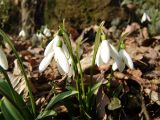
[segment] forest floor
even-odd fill
[[[116,91],[118,86],[122,84],[122,89],[121,89],[118,97],[121,102],[121,107],[110,111],[106,106],[105,111],[107,116],[111,115],[114,120],[120,119],[137,120],[147,119],[147,118],[156,120],[160,119],[160,91],[159,87],[160,83],[160,36],[154,36],[150,37],[146,27],[143,28],[142,29],[138,23],[132,23],[129,28],[124,28],[129,34],[125,39],[126,50],[132,58],[134,63],[134,68],[135,69],[131,70],[127,68],[122,72],[115,71],[112,80],[112,86],[110,91],[105,90],[105,84],[103,88],[106,94],[108,101],[113,97],[111,91]],[[18,51],[24,63],[36,102],[37,107],[37,111],[42,111],[54,93],[59,93],[65,90],[65,84],[67,77],[65,76],[61,76],[57,69],[56,65],[54,60],[44,72],[40,73],[38,70],[39,64],[43,58],[44,49],[37,44],[33,45],[32,40],[24,40],[16,36],[12,36],[13,41],[17,51]],[[24,96],[26,101],[28,100],[28,93],[25,85],[23,81],[16,61],[10,49],[6,46],[5,50],[9,63],[9,68],[8,73],[12,80],[13,85],[18,92]],[[94,26],[82,30],[86,32],[85,33],[82,38],[86,41],[80,46],[83,51],[83,55],[81,57],[81,61],[92,60],[88,56],[91,54],[93,46],[95,34]],[[101,77],[107,80],[108,74],[111,70],[111,65],[105,65],[101,68],[95,67],[94,79]],[[68,115],[67,113],[68,111],[66,107],[61,103],[53,108],[60,114],[54,119],[61,120],[66,120]],[[111,31],[105,28],[107,33],[112,40],[110,42],[114,45],[118,45],[118,39],[114,37],[114,33]],[[74,39],[73,44],[77,37],[81,35],[81,33],[78,33],[77,30],[72,28],[70,31]],[[87,62],[82,62],[84,67],[84,74],[89,75],[88,70],[89,66]],[[102,69],[105,71],[103,74],[99,71]],[[137,26],[133,29],[133,24]],[[106,102],[101,104],[106,105]],[[87,83],[87,76],[86,78],[86,85]],[[49,42],[52,38],[47,41]]]

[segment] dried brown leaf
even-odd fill
[[[96,99],[97,111],[99,118],[99,119],[104,120],[108,119],[107,118],[107,115],[105,111],[105,108],[108,103],[109,105],[109,101],[110,102],[108,97],[104,92],[101,86],[100,89],[98,91]]]

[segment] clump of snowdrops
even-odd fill
[[[133,69],[133,63],[131,58],[127,52],[126,53],[124,42],[122,38],[119,43],[118,50],[111,44],[102,30],[103,22],[102,23],[97,31],[92,58],[90,59],[91,63],[89,84],[86,88],[84,85],[84,71],[82,71],[82,66],[80,62],[79,51],[79,49],[81,41],[78,41],[76,50],[73,50],[73,48],[70,40],[69,35],[65,29],[64,25],[60,26],[59,30],[55,35],[55,36],[46,47],[44,53],[44,57],[39,66],[39,72],[43,72],[51,62],[53,58],[56,62],[58,70],[61,75],[68,75],[76,84],[76,86],[71,86],[74,88],[72,89],[68,89],[68,91],[66,92],[60,93],[62,94],[67,93],[71,91],[69,96],[72,95],[74,89],[74,95],[75,95],[79,103],[79,107],[80,113],[82,116],[86,116],[90,118],[94,117],[93,116],[93,113],[96,113],[95,103],[96,97],[95,98],[96,93],[102,84],[102,81],[98,81],[97,83],[93,83],[93,73],[95,64],[99,67],[102,65],[109,64],[110,59],[113,59],[114,63],[112,65],[112,72],[118,69],[121,73],[124,70],[126,65],[131,69]]]
[[[3,40],[9,44],[18,60],[20,66],[21,72],[24,76],[26,84],[28,88],[30,101],[29,105],[25,103],[21,96],[14,89],[11,83],[6,71],[8,68],[8,63],[5,54],[1,48],[0,51],[0,70],[4,75],[4,79],[0,81],[0,93],[3,97],[1,100],[1,104],[0,106],[3,117],[7,120],[11,119],[22,120],[34,120],[42,119],[49,116],[53,117],[57,115],[56,111],[52,109],[55,105],[57,103],[70,98],[71,96],[75,96],[78,102],[78,106],[80,115],[82,117],[88,118],[92,118],[96,117],[96,95],[98,90],[103,83],[102,81],[93,82],[93,75],[95,64],[99,67],[102,65],[109,64],[110,59],[113,59],[114,63],[112,65],[112,71],[118,70],[122,72],[126,65],[131,69],[133,69],[133,63],[131,58],[125,50],[125,46],[122,39],[119,43],[118,50],[110,43],[103,31],[102,27],[104,23],[103,21],[99,27],[96,34],[94,46],[93,53],[91,60],[90,74],[89,85],[85,86],[84,83],[84,71],[82,71],[82,66],[80,62],[79,50],[81,42],[82,41],[78,41],[76,49],[74,51],[70,40],[69,35],[66,30],[64,24],[60,26],[52,41],[46,46],[44,53],[44,57],[39,66],[39,72],[43,72],[51,62],[54,57],[57,65],[58,70],[62,76],[66,75],[70,78],[75,82],[75,86],[68,85],[67,90],[61,93],[54,95],[44,109],[44,110],[39,113],[36,112],[34,98],[32,94],[31,87],[30,87],[24,67],[20,58],[9,37],[0,29],[0,34],[3,38]],[[72,104],[70,107],[74,106]],[[108,83],[110,82],[108,79]]]

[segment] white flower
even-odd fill
[[[60,39],[61,38],[57,35],[55,35],[54,39],[47,45],[45,51],[44,52],[44,56],[47,56],[49,53],[54,52],[54,48],[55,48],[57,44]]]
[[[5,54],[0,47],[0,65],[3,69],[7,70],[8,68],[8,62]]]
[[[70,67],[69,62],[62,48],[60,47],[56,47],[55,50],[55,60],[56,60],[58,65],[64,72],[65,73],[69,73]]]
[[[63,74],[68,74],[70,76],[72,75],[71,64],[69,61],[70,58],[67,47],[66,46],[60,39],[60,38],[57,34],[54,39],[48,44],[44,52],[44,58],[41,62],[39,66],[39,71],[42,72],[45,70],[50,63],[54,55],[54,59],[56,60],[58,69],[60,73],[60,74],[65,75]],[[62,44],[62,46],[58,46],[58,45],[61,41]]]
[[[110,58],[110,49],[109,44],[107,40],[103,40],[99,46],[96,56],[96,60],[95,61],[98,67],[99,66],[105,64],[107,64]]]
[[[148,21],[150,22],[151,20],[149,16],[147,15],[148,14],[144,12],[141,20],[141,23],[145,23],[143,22]]]
[[[19,33],[19,37],[26,37],[27,36],[25,31],[24,30],[23,28]]]
[[[126,64],[130,69],[133,69],[134,68],[132,59],[131,58],[127,52],[126,53],[125,49],[121,49],[119,52],[119,56],[120,58],[121,59],[117,60],[116,61],[112,66],[113,71],[116,71],[114,70],[118,69],[120,69],[118,70],[122,72],[124,69]]]
[[[50,37],[51,36],[51,32],[50,31],[46,26],[43,31],[43,33],[46,37]]]
[[[36,36],[37,36],[39,41],[40,41],[46,37],[41,33],[37,33]]]
[[[54,55],[54,53],[52,52],[50,53],[46,56],[44,57],[39,66],[39,71],[42,72],[47,68],[51,61]]]
[[[105,64],[107,64],[109,62],[110,58],[111,57],[115,59],[115,60],[119,58],[119,55],[117,51],[114,47],[114,46],[111,45],[108,41],[109,40],[103,40],[100,45],[97,52],[96,56],[96,60],[95,61],[98,67],[99,66]]]

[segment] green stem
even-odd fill
[[[76,50],[76,54],[78,65],[79,65],[80,75],[81,86],[82,92],[82,99],[86,98],[85,97],[85,92],[84,83],[83,74],[82,67],[80,61],[79,54],[78,53],[80,46],[80,42],[79,40]]]
[[[8,36],[0,29],[0,34],[3,38],[4,41],[7,42],[12,49],[15,55],[15,56],[18,60],[19,65],[22,73],[24,77],[26,84],[27,88],[28,87],[30,99],[31,104],[32,108],[32,113],[33,111],[34,116],[36,116],[35,105],[34,99],[33,96],[30,85],[29,86],[29,82],[26,74],[25,69],[22,62],[21,57],[20,59],[19,55],[16,50],[14,46],[13,45],[13,44]]]
[[[96,56],[99,46],[101,38],[102,27],[104,24],[104,20],[100,25],[98,30],[96,34],[95,42],[94,46],[95,44],[94,49],[94,51],[91,65],[90,74],[90,81],[89,92],[90,92],[92,85],[93,74],[95,62]]]
[[[75,74],[76,86],[77,92],[78,90],[78,95],[77,97],[79,102],[80,112],[81,114],[84,106],[83,102],[83,98],[82,98],[85,94],[84,88],[83,79],[80,78],[83,78],[83,75],[81,71],[80,76],[79,75],[77,64],[77,62],[79,62],[78,64],[80,64],[79,58],[76,58],[73,53],[71,42],[69,36],[66,31],[65,29],[64,22],[62,26],[60,26],[60,31],[64,38],[64,42],[68,49],[68,51],[72,60],[72,64]],[[82,69],[81,70],[82,72]]]
[[[114,71],[111,69],[111,73],[110,73],[107,85],[108,86],[106,87],[110,89],[111,85],[111,83],[113,76]]]

